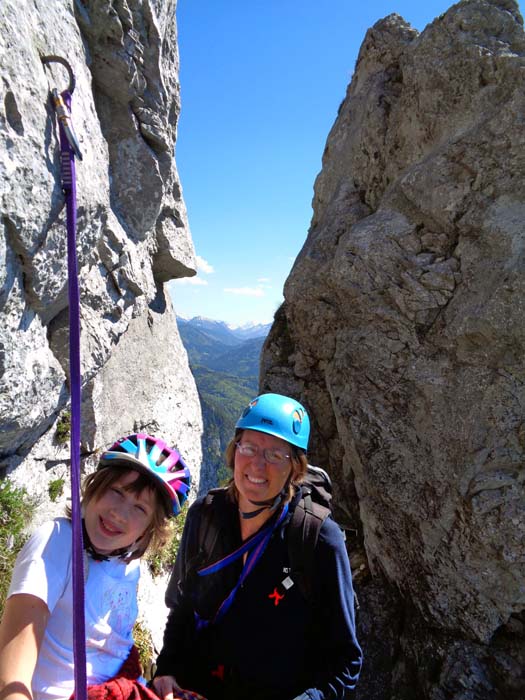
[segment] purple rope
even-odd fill
[[[71,471],[72,527],[72,574],[73,596],[73,643],[75,696],[76,700],[87,700],[85,627],[84,606],[85,602],[84,591],[83,549],[80,501],[80,432],[81,398],[80,343],[80,304],[76,247],[76,185],[75,156],[62,125],[59,120],[62,184],[66,201],[68,253],[69,341],[70,390],[71,396],[71,443],[70,447]],[[67,107],[71,113],[71,94],[67,90],[61,94]]]

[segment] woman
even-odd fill
[[[312,700],[324,700],[349,697],[354,690],[363,658],[356,637],[351,573],[343,535],[331,517],[324,520],[318,538],[310,583],[312,597],[306,597],[291,564],[288,542],[291,516],[301,497],[301,482],[307,470],[306,450],[309,436],[309,419],[304,407],[292,398],[276,394],[262,394],[249,404],[237,422],[235,434],[226,451],[226,463],[234,472],[228,488],[214,491],[194,503],[188,513],[180,548],[166,594],[166,602],[170,610],[153,686],[162,700],[183,698],[185,689],[196,692],[210,700],[292,700],[299,697]]]
[[[179,513],[189,489],[189,471],[177,451],[168,447],[162,440],[143,434],[134,434],[116,442],[101,456],[97,471],[87,477],[83,486],[82,509],[84,534],[86,653],[87,684],[97,687],[119,674],[133,647],[132,631],[137,615],[137,587],[140,573],[139,558],[149,549],[154,550],[166,541],[168,534],[168,518]],[[0,700],[68,700],[74,689],[72,617],[73,611],[72,578],[71,573],[72,531],[70,518],[57,518],[39,527],[22,549],[16,562],[0,628]],[[125,673],[134,670],[128,661]]]

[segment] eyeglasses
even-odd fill
[[[260,450],[258,446],[247,443],[242,444],[238,442],[236,443],[236,447],[240,454],[246,457],[253,458],[261,451],[266,462],[278,465],[283,465],[290,459],[290,455],[277,448],[267,448]]]

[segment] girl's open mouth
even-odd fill
[[[108,536],[114,536],[122,534],[122,530],[116,528],[108,522],[107,523],[101,516],[99,520],[101,531]]]

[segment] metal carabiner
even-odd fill
[[[53,87],[51,94],[56,114],[62,126],[67,139],[77,158],[82,159],[82,155],[77,138],[74,131],[69,110],[63,99],[63,93],[59,93],[57,89]],[[74,75],[71,67],[67,60],[59,56],[53,55],[41,57],[41,60],[44,65],[55,62],[59,63],[65,67],[68,73],[69,79],[69,85],[65,91],[72,95],[76,85]]]
[[[75,78],[71,67],[68,61],[61,56],[53,55],[41,56],[41,60],[44,65],[50,63],[56,62],[64,66],[68,73],[69,80],[69,84],[66,90],[71,94],[73,93],[75,88],[76,84]]]

